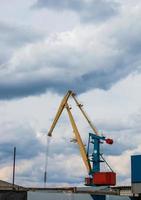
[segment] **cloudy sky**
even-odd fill
[[[85,109],[94,123],[101,133],[114,139],[114,146],[108,146],[103,144],[102,149],[108,162],[117,174],[117,185],[130,185],[130,155],[141,153],[141,92],[141,13],[141,0],[135,0],[53,0],[0,0],[0,116],[0,161],[0,179],[8,181],[12,181],[12,159],[13,147],[17,146],[16,179],[16,184],[35,186],[43,186],[43,177],[45,165],[46,134],[50,126],[61,99],[68,89],[74,90],[78,95],[79,100],[83,103]],[[78,145],[69,142],[73,135],[71,127],[69,123],[67,114],[64,112],[54,132],[50,143],[48,165],[48,185],[83,185],[83,179],[87,173],[79,152]],[[73,108],[73,113],[83,139],[86,144],[88,135],[91,130],[76,108],[74,103],[70,100],[70,104]]]

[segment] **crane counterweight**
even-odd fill
[[[113,139],[109,138],[108,137],[105,141],[107,142],[105,143],[112,145],[113,143]]]

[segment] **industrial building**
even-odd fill
[[[95,187],[79,187],[51,188],[29,188],[23,187],[16,185],[11,184],[4,181],[0,181],[0,200],[51,200],[58,200],[56,199],[63,200],[91,200],[121,200],[136,200],[141,199],[139,195],[140,194],[133,194],[132,191],[131,186],[121,187],[112,187],[108,189],[104,188],[101,187],[100,189]]]

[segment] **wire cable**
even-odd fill
[[[47,179],[47,175],[48,165],[49,151],[50,147],[49,149],[50,145],[51,137],[50,138],[47,134],[46,137],[46,144],[45,157],[45,165],[44,178],[44,187],[46,187]]]
[[[106,164],[113,173],[114,171],[113,170],[105,159],[101,153],[100,155],[101,157]]]

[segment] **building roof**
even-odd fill
[[[19,190],[24,190],[25,188],[21,186],[17,185],[12,186],[14,185],[13,184],[2,180],[0,180],[0,190],[14,190],[12,189]]]

